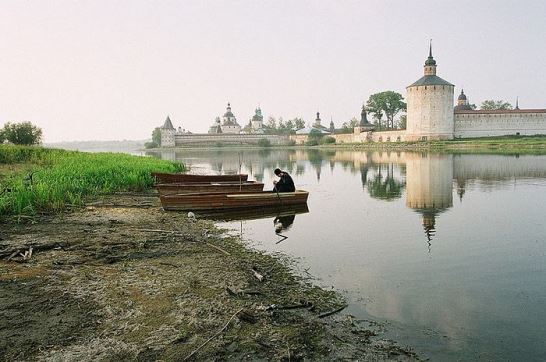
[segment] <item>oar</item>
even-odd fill
[[[279,201],[282,208],[282,199],[280,197],[277,187],[277,186],[275,183],[274,190],[275,190]]]

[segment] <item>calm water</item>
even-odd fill
[[[291,173],[298,188],[310,191],[309,212],[296,214],[277,235],[274,226],[274,215],[257,220],[233,221],[226,224],[262,250],[284,252],[299,259],[301,268],[318,278],[317,284],[339,290],[346,294],[350,302],[349,312],[361,318],[389,322],[390,337],[435,360],[546,360],[546,213],[546,156],[461,155],[396,152],[312,151],[224,151],[190,151],[163,153],[161,158],[181,160],[191,166],[194,173],[235,173],[240,169],[270,187],[274,178],[273,169],[279,167]]]

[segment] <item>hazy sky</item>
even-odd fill
[[[478,104],[485,99],[502,99],[512,102],[519,96],[521,108],[546,108],[546,1],[440,1],[249,1],[140,1],[134,0],[50,1],[0,0],[0,126],[9,121],[31,121],[44,129],[45,141],[82,140],[144,139],[170,115],[174,124],[195,132],[205,132],[229,101],[240,124],[246,124],[259,103],[265,116],[302,117],[309,123],[320,110],[324,125],[332,119],[337,126],[359,114],[362,103],[374,92],[394,90],[405,95],[405,87],[422,76],[430,37],[438,67],[438,75],[456,85],[456,94],[463,86],[470,102]]]

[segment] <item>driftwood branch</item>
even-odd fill
[[[15,251],[8,256],[6,260],[9,261],[13,258],[20,254],[20,250],[19,249]]]
[[[53,243],[34,245],[29,247],[27,251],[27,259],[30,259],[33,253],[38,252],[46,251],[48,250],[67,247],[69,244],[66,242],[53,242]],[[13,258],[20,254],[24,255],[24,253],[21,253],[21,248],[16,250],[4,251],[0,251],[0,258],[7,258],[8,261]],[[30,252],[30,248],[32,248],[32,252]]]
[[[347,304],[344,305],[334,310],[320,314],[318,317],[319,318],[323,318],[337,313],[340,312],[348,306]]]
[[[279,305],[273,304],[267,307],[266,310],[286,310],[295,309],[306,308],[310,308],[314,307],[314,303],[307,301],[300,301],[300,304],[288,305],[283,306]]]
[[[196,349],[194,351],[184,358],[184,362],[185,361],[189,359],[203,347],[208,343],[214,338],[221,334],[228,326],[230,323],[244,308],[240,308],[237,312],[233,314],[226,324],[216,333],[208,339]]]
[[[256,279],[260,282],[262,282],[264,278],[264,276],[258,272],[255,268],[252,268],[253,274]]]
[[[219,251],[226,255],[231,255],[230,253],[223,249],[215,245],[211,244],[207,242],[205,242],[206,245]]]

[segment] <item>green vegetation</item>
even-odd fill
[[[374,118],[378,126],[378,130],[382,130],[382,120],[384,114],[386,118],[386,130],[395,129],[394,117],[400,112],[406,110],[407,106],[403,99],[402,95],[393,91],[385,91],[371,95],[366,103],[366,109]]]
[[[321,144],[335,144],[336,140],[334,137],[330,136],[324,136],[326,137],[322,137],[320,141]]]
[[[264,125],[264,130],[266,134],[283,135],[295,134],[296,130],[301,129],[305,127],[305,123],[303,119],[298,117],[289,120],[285,122],[282,117],[277,118],[270,116],[267,121]]]
[[[480,109],[485,110],[509,110],[513,109],[513,106],[509,103],[502,100],[497,100],[499,101],[493,100],[486,100],[484,101],[483,101],[480,107]]]
[[[32,147],[0,145],[0,168],[7,170],[0,179],[0,216],[13,215],[32,215],[39,212],[53,212],[63,210],[67,205],[82,205],[86,199],[105,194],[122,191],[141,191],[151,186],[153,182],[150,171],[174,172],[183,170],[183,166],[172,162],[151,158],[109,153],[89,153]]]
[[[0,131],[0,144],[4,143],[5,140],[13,144],[20,145],[31,145],[40,144],[42,139],[42,130],[38,127],[29,122],[13,123],[8,122],[4,126]]]
[[[145,146],[146,149],[156,148],[160,146],[161,144],[161,129],[158,127],[157,127],[153,130],[152,135],[152,141],[150,142],[146,142],[144,146]]]

